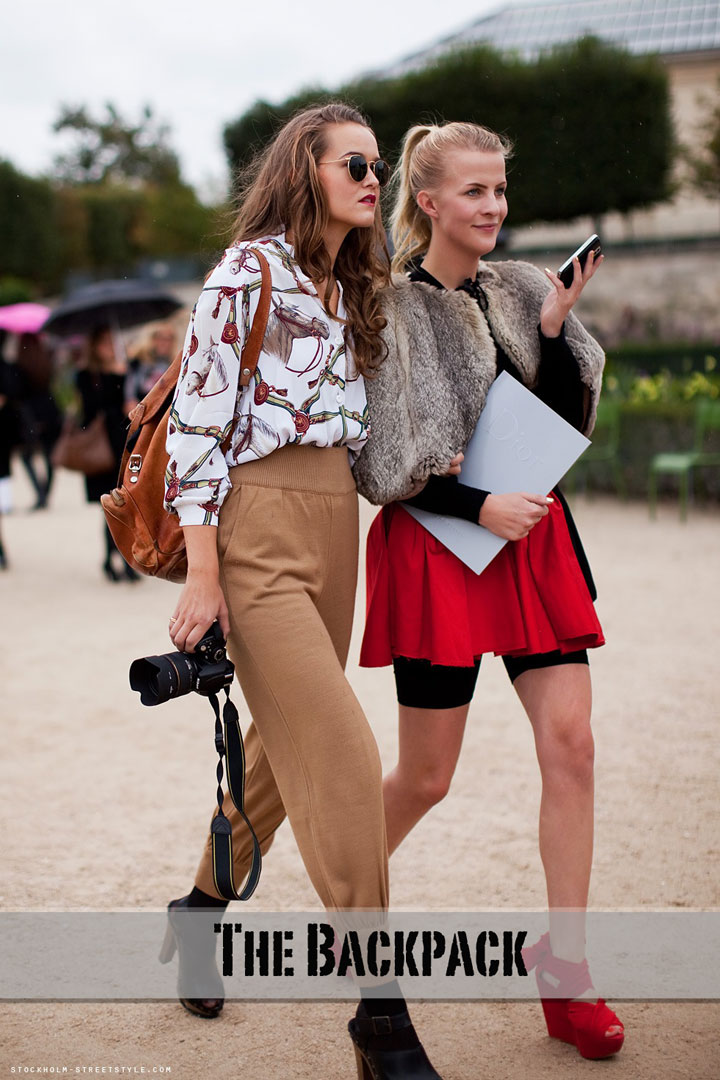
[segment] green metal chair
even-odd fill
[[[677,476],[679,481],[680,517],[684,522],[687,518],[687,505],[693,479],[693,469],[699,467],[720,466],[720,451],[708,451],[704,449],[706,438],[709,432],[720,430],[720,401],[707,398],[699,398],[695,410],[693,449],[688,451],[659,453],[652,458],[649,470],[648,492],[650,516],[654,518],[656,513],[658,476],[664,474]]]
[[[583,476],[586,488],[589,494],[588,474],[591,467],[599,463],[610,465],[617,493],[621,498],[626,498],[627,490],[620,461],[620,402],[612,400],[601,400],[598,404],[596,421],[591,444],[583,454],[573,468],[568,479],[568,485],[571,492],[575,491],[578,476]]]

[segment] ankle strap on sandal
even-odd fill
[[[522,957],[528,972],[537,967],[542,981],[546,989],[546,996],[551,997],[571,998],[578,997],[593,986],[589,972],[587,959],[577,962],[567,961],[557,957],[551,952],[550,937],[546,932],[535,945],[522,949]]]

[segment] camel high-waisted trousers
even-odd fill
[[[246,735],[246,809],[264,853],[270,846],[274,832],[287,814],[311,881],[327,909],[387,908],[388,870],[379,755],[374,736],[344,673],[350,639],[357,571],[358,519],[357,495],[345,447],[286,446],[255,462],[242,464],[230,470],[231,489],[220,510],[218,541],[221,581],[230,613],[229,653],[254,722]],[[251,851],[246,829],[227,795],[223,809],[232,823],[236,881],[239,885],[249,868]],[[196,885],[215,897],[209,844],[199,866]]]

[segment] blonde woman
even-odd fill
[[[527,955],[528,966],[537,968],[539,991],[564,995],[543,1000],[549,1034],[575,1044],[585,1058],[607,1057],[621,1048],[623,1024],[594,992],[585,960],[584,915],[588,897],[593,841],[593,738],[590,725],[591,689],[587,650],[605,642],[593,605],[594,585],[575,527],[560,491],[501,494],[479,491],[462,484],[462,452],[479,418],[489,386],[499,373],[507,370],[581,431],[591,431],[601,377],[603,353],[572,314],[572,308],[600,265],[591,257],[567,290],[555,274],[518,262],[482,262],[493,250],[507,213],[506,140],[474,123],[411,128],[404,141],[393,221],[394,267],[409,274],[386,293],[384,338],[390,354],[368,389],[373,435],[354,467],[359,490],[373,502],[385,504],[368,537],[368,612],[360,662],[367,666],[394,665],[399,705],[399,759],[383,783],[389,852],[393,851],[424,814],[447,793],[455,768],[483,653],[500,654],[532,727],[542,779],[539,838],[550,911],[550,933]],[[478,523],[509,542],[479,578],[404,511],[402,502]]]
[[[387,858],[379,756],[373,735],[344,674],[352,621],[357,562],[357,495],[348,459],[362,448],[369,430],[363,374],[373,369],[381,355],[379,287],[389,280],[378,190],[389,174],[371,129],[357,110],[333,103],[302,112],[286,123],[257,162],[243,193],[232,244],[208,278],[191,318],[170,424],[167,506],[179,515],[187,545],[188,577],[170,621],[170,636],[177,649],[191,651],[216,618],[223,628],[253,722],[246,739],[246,808],[264,852],[287,813],[310,878],[327,910],[385,910],[388,902]],[[361,1079],[437,1080],[395,986],[362,991],[362,1002],[350,1026]],[[191,894],[169,904],[169,930],[179,946],[181,967],[204,967],[219,985],[216,998],[182,1000],[185,1007],[204,1018],[217,1017],[224,1002],[212,955],[200,956],[183,939],[178,913],[191,908],[215,912],[226,905],[215,889],[208,848]],[[239,387],[239,355],[258,303],[261,278],[257,252],[263,253],[272,274],[272,306],[254,381],[246,388]],[[249,868],[251,849],[247,830],[235,834],[236,876]],[[227,798],[225,811],[236,826],[239,817]],[[231,431],[233,436],[226,454],[219,447]]]
[[[171,364],[177,348],[175,331],[170,323],[163,323],[155,326],[130,360],[124,389],[126,410],[128,414],[150,391]]]

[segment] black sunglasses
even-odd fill
[[[361,182],[366,177],[368,168],[373,172],[381,187],[389,182],[391,169],[388,163],[381,159],[369,163],[362,154],[354,154],[346,158],[332,159],[317,164],[325,164],[346,161],[350,177],[356,182]]]

